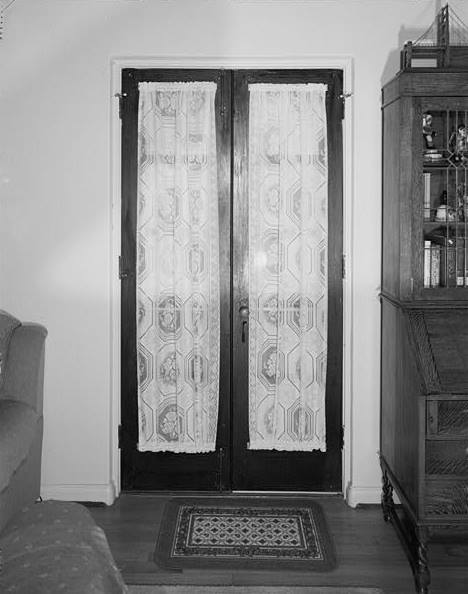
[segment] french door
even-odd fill
[[[122,76],[122,206],[121,293],[121,420],[120,435],[122,489],[129,490],[304,491],[341,491],[342,407],[342,72],[334,70],[243,70],[124,69]],[[219,404],[216,451],[205,453],[138,452],[138,395],[136,270],[137,262],[138,108],[139,82],[182,82],[200,81],[217,83],[215,95],[219,230],[220,318],[220,357]],[[249,345],[248,276],[249,244],[248,161],[249,139],[249,85],[257,83],[286,84],[319,83],[327,84],[326,101],[328,172],[328,323],[326,389],[326,451],[286,451],[249,449],[249,390],[248,369]]]

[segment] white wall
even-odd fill
[[[0,306],[22,319],[41,321],[48,329],[45,393],[45,430],[43,456],[43,491],[45,496],[110,501],[113,495],[111,433],[112,429],[111,244],[111,58],[179,56],[258,57],[339,55],[352,57],[354,66],[354,136],[353,163],[354,216],[353,222],[352,429],[347,446],[352,455],[350,502],[377,500],[380,484],[378,462],[379,388],[380,178],[380,83],[398,71],[398,50],[405,38],[415,38],[431,24],[435,9],[433,0],[273,0],[269,1],[225,0],[16,0],[6,12],[6,29],[0,48]],[[463,19],[468,20],[467,7],[460,1],[451,3]]]

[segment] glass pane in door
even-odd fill
[[[249,86],[249,297],[250,322],[249,343],[249,417],[250,449],[309,451],[326,449],[325,400],[327,357],[327,232],[328,228],[327,141],[325,101],[326,84],[254,84]]]

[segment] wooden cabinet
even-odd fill
[[[468,530],[468,140],[468,72],[410,69],[402,72],[383,89],[383,134],[382,295],[381,444],[380,457],[383,474],[382,502],[385,519],[392,521],[405,540],[415,575],[416,588],[419,593],[429,592],[428,542],[442,530],[446,536]],[[393,491],[397,494],[403,506],[394,506]]]

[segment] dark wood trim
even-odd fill
[[[421,565],[419,551],[427,546],[427,538],[423,540],[417,538],[418,526],[410,507],[401,508],[394,504],[391,486],[395,486],[394,477],[385,461],[381,457],[381,465],[384,477],[383,481],[384,485],[382,499],[382,506],[384,510],[384,519],[391,522],[400,541],[404,549],[415,577],[417,592],[421,594],[427,594],[427,587],[430,582],[430,576],[427,564],[427,557],[424,566]]]
[[[138,439],[136,416],[129,398],[124,397],[128,394],[136,394],[137,388],[136,336],[134,321],[136,309],[135,277],[136,263],[136,198],[137,176],[137,128],[136,123],[138,115],[138,90],[132,70],[122,70],[122,86],[121,115],[122,120],[121,137],[121,193],[122,197],[121,208],[121,268],[134,272],[121,279],[121,419],[125,420],[121,426],[121,469],[129,469],[133,467],[132,458]],[[128,488],[131,480],[126,470],[122,474],[122,489]]]
[[[233,71],[198,69],[123,69],[122,77],[122,268],[129,272],[122,280],[122,375],[122,489],[127,490],[175,489],[228,490],[232,487],[249,489],[341,491],[342,436],[342,350],[343,346],[342,295],[343,212],[342,195],[343,174],[342,129],[343,105],[342,97],[343,73],[339,70],[253,70]],[[329,234],[336,240],[329,250],[329,295],[333,296],[328,316],[334,330],[329,333],[329,355],[327,377],[327,446],[332,454],[295,452],[297,463],[291,476],[279,484],[271,482],[270,471],[274,462],[271,452],[258,455],[263,483],[236,484],[232,473],[233,451],[230,446],[232,434],[234,449],[248,440],[247,406],[242,420],[244,428],[238,430],[238,402],[233,403],[233,395],[245,399],[247,395],[245,380],[233,370],[231,357],[246,357],[246,343],[241,343],[237,313],[246,288],[245,267],[232,270],[231,261],[245,252],[248,240],[242,217],[247,217],[247,175],[248,94],[242,98],[243,108],[234,98],[239,91],[239,83],[272,81],[285,83],[318,82],[327,84],[328,152],[333,164],[329,169],[329,195],[334,197],[329,204]],[[136,394],[137,390],[136,334],[135,318],[136,304],[136,215],[138,82],[212,80],[218,83],[219,92],[216,99],[219,155],[221,267],[224,271],[221,281],[221,385],[224,392],[220,399],[217,452],[213,454],[194,455],[139,453],[136,448],[138,436]],[[282,464],[286,468],[290,467],[291,452],[287,452]],[[233,187],[235,206],[240,208],[234,218],[231,194]],[[235,462],[241,462],[245,454],[242,448]],[[315,467],[320,478],[312,478]],[[237,130],[236,137],[232,139],[232,129]]]
[[[399,97],[407,96],[412,97],[423,96],[432,97],[459,97],[468,95],[468,78],[466,72],[444,71],[439,69],[435,72],[430,70],[418,69],[414,69],[403,72],[400,72],[395,78],[384,86],[382,91],[383,107],[387,107],[390,103]]]
[[[243,73],[235,72],[233,76],[233,217],[232,283],[233,291],[232,341],[233,347],[232,359],[233,397],[231,413],[233,448],[232,452],[233,458],[231,478],[231,484],[234,490],[243,489],[244,485],[237,484],[238,471],[236,464],[244,464],[244,453],[248,439],[248,331],[243,343],[239,325],[241,321],[239,315],[240,307],[248,305],[248,270],[245,256],[248,252],[248,228],[245,224],[248,220],[248,174],[248,110],[249,96]],[[240,373],[240,368],[244,368],[245,373]]]
[[[229,488],[230,466],[230,340],[230,289],[229,266],[230,258],[231,200],[230,191],[231,149],[231,77],[229,72],[221,70],[151,69],[123,69],[122,74],[122,94],[124,98],[122,117],[122,266],[131,273],[122,279],[121,340],[121,400],[122,438],[121,461],[123,490],[176,488],[181,489],[224,490]],[[137,172],[138,82],[171,81],[198,81],[215,81],[218,86],[215,102],[216,108],[216,127],[218,151],[218,176],[220,228],[220,305],[221,311],[220,328],[221,338],[220,355],[223,362],[220,368],[220,403],[218,423],[217,451],[201,455],[141,452],[137,451],[138,432],[137,407],[136,315],[136,238]]]
[[[235,409],[233,416],[237,421],[233,430],[233,490],[342,491],[342,454],[341,450],[342,408],[343,305],[342,290],[343,220],[342,186],[343,182],[342,123],[343,108],[342,91],[342,70],[239,70],[234,73],[234,152],[233,271],[233,405]],[[248,151],[248,85],[252,83],[301,83],[305,82],[324,83],[328,85],[326,104],[328,128],[329,182],[329,237],[334,241],[329,243],[328,274],[329,307],[328,316],[329,331],[328,336],[329,353],[327,371],[326,419],[327,443],[327,453],[253,451],[247,449],[248,435],[248,378],[237,371],[243,366],[247,368],[248,341],[242,342],[238,315],[239,307],[247,302],[247,264],[244,258],[248,244],[248,232],[244,222],[248,220],[247,199],[248,189],[246,176],[241,175],[243,169],[247,167]]]
[[[427,300],[413,301],[401,300],[390,294],[382,291],[379,295],[380,301],[385,300],[400,308],[411,309],[416,309],[427,310],[431,309],[445,311],[448,309],[468,309],[468,301],[448,301],[443,299],[439,300]]]

